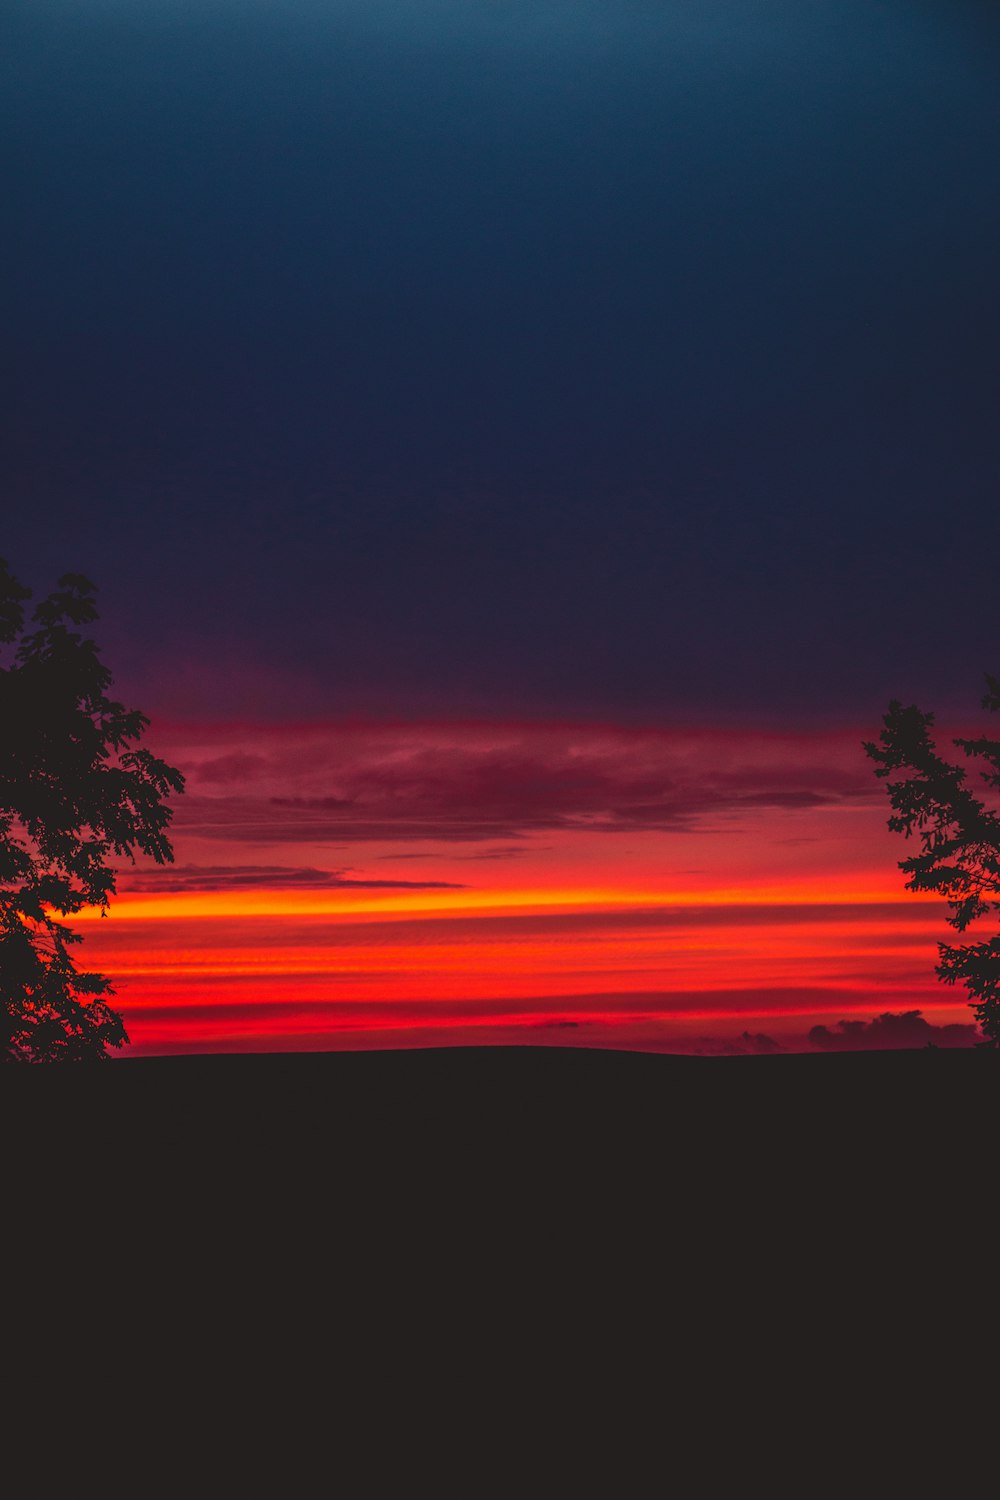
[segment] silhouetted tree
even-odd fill
[[[909,837],[917,830],[923,851],[899,863],[909,889],[935,892],[946,898],[952,913],[945,920],[961,932],[975,919],[1000,908],[1000,813],[966,786],[967,769],[940,758],[930,735],[935,715],[892,701],[885,716],[880,745],[864,741],[865,752],[878,763],[874,774],[880,777],[903,773],[887,787],[894,812],[887,825]],[[986,1045],[1000,1047],[1000,933],[980,943],[962,946],[938,945],[941,960],[935,971],[945,983],[965,982]],[[953,740],[966,756],[979,757],[989,769],[979,771],[985,787],[1000,791],[1000,740],[983,737]],[[986,674],[988,689],[981,706],[994,711],[1000,709],[1000,679]]]
[[[112,675],[100,661],[96,645],[73,628],[88,625],[97,617],[91,582],[77,574],[63,575],[56,590],[33,611],[34,630],[25,630],[24,602],[31,596],[0,558],[0,649],[9,664],[0,659],[0,994],[3,1000],[5,1059],[27,1061],[99,1059],[128,1040],[121,1017],[107,1004],[113,988],[105,976],[77,971],[68,949],[81,938],[58,919],[95,904],[106,911],[116,883],[108,858],[142,852],[162,863],[174,858],[165,830],[172,815],[162,798],[184,786],[182,774],[144,749],[129,748],[142,734],[150,720],[106,696]]]

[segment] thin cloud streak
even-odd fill
[[[333,871],[307,867],[235,865],[203,866],[190,864],[161,866],[151,869],[119,871],[118,892],[132,894],[174,892],[214,892],[237,889],[271,890],[304,889],[385,889],[416,890],[461,889],[455,882],[353,878],[345,871]]]

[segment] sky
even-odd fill
[[[1,555],[42,595],[65,570],[85,572],[99,587],[99,639],[119,694],[151,716],[148,743],[189,775],[174,818],[176,866],[125,872],[108,921],[85,919],[88,960],[114,976],[136,1051],[385,1044],[476,1038],[698,1048],[826,1045],[840,1021],[919,1009],[936,1026],[968,1019],[961,997],[932,978],[943,913],[903,891],[883,793],[861,751],[892,697],[933,709],[955,733],[976,725],[984,672],[1000,668],[996,604],[1000,307],[1000,12],[987,0],[176,0],[8,0],[0,25],[0,129],[7,141]]]

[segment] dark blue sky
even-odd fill
[[[107,660],[142,707],[202,713],[480,713],[640,718],[869,719],[891,694],[935,706],[975,704],[983,671],[999,669],[1000,415],[1000,15],[987,0],[181,0],[9,0],[0,27],[0,132],[14,145],[5,165],[4,508],[0,552],[36,588],[71,568],[99,583]]]

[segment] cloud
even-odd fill
[[[272,844],[432,840],[460,844],[495,842],[490,858],[510,858],[524,839],[544,831],[631,832],[732,829],[766,811],[796,813],[870,800],[878,796],[858,745],[786,737],[655,731],[631,732],[606,726],[538,725],[417,725],[410,726],[326,725],[239,731],[254,749],[203,740],[178,759],[191,778],[190,794],[176,805],[176,827],[208,838]]]
[[[330,871],[307,867],[292,867],[277,865],[242,865],[208,866],[188,864],[140,871],[119,871],[119,890],[136,893],[155,892],[211,892],[241,888],[280,889],[354,888],[393,889],[462,889],[453,882],[355,879],[343,870]]]
[[[530,852],[536,853],[547,852],[552,846],[530,846],[524,842],[519,844],[507,845],[499,845],[458,852],[451,852],[449,856],[452,860],[474,861],[478,862],[522,858]],[[425,851],[402,851],[398,852],[378,854],[377,858],[381,861],[388,862],[426,860],[427,856]]]
[[[668,755],[658,761],[629,747],[568,742],[527,744],[514,750],[469,746],[422,749],[389,764],[357,768],[345,796],[313,798],[273,797],[274,806],[342,813],[347,821],[364,809],[392,811],[404,820],[428,818],[447,826],[488,826],[501,838],[511,830],[563,829],[569,827],[623,831],[682,827],[703,814],[747,808],[824,806],[857,789],[857,778],[827,772],[824,787],[794,787],[795,771],[786,767],[742,774],[679,773]]]
[[[503,845],[457,854],[453,857],[457,859],[479,861],[502,860],[523,857],[528,851],[526,847],[522,845]],[[542,852],[550,846],[534,847],[534,853]]]
[[[981,1038],[975,1024],[957,1023],[938,1025],[927,1022],[919,1009],[898,1013],[886,1012],[870,1020],[841,1020],[833,1030],[823,1024],[810,1028],[808,1039],[812,1046],[824,1051],[906,1049],[932,1045],[946,1048],[971,1047]]]
[[[699,1037],[690,1045],[690,1049],[695,1055],[708,1056],[731,1056],[764,1055],[780,1052],[786,1049],[773,1038],[763,1033],[752,1033],[748,1030],[744,1030],[737,1039],[725,1038]]]

